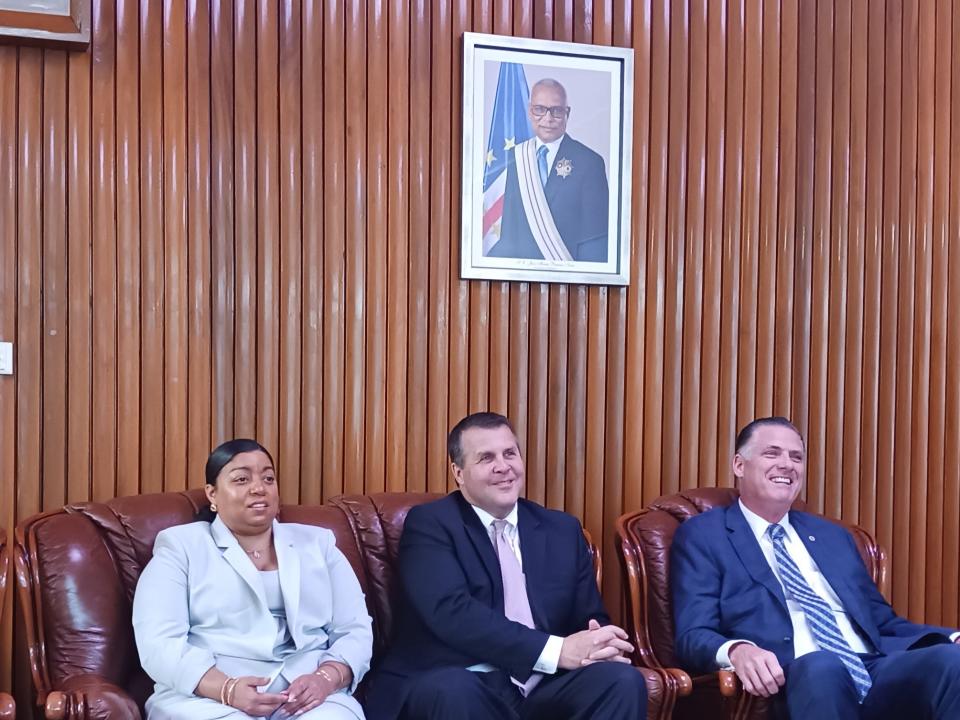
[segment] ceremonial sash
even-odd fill
[[[536,154],[536,139],[531,139],[515,147],[515,158],[521,198],[530,231],[541,253],[545,259],[553,261],[569,261],[573,259],[558,230],[547,202],[543,186],[541,182]]]

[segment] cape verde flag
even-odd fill
[[[500,67],[486,154],[484,161],[483,202],[483,235],[482,250],[485,255],[500,238],[505,186],[508,167],[514,162],[513,146],[529,139],[533,134],[527,113],[529,90],[522,64],[503,62]]]

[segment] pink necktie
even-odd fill
[[[519,562],[505,535],[506,520],[494,520],[495,545],[500,564],[504,594],[505,616],[509,619],[523,624],[531,628],[535,628],[527,594],[524,575]],[[540,673],[533,673],[525,684],[511,678],[513,682],[519,686],[523,695],[527,696],[541,679]]]

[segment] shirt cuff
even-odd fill
[[[716,654],[716,663],[719,669],[732,669],[732,664],[729,657],[729,652],[733,645],[741,643],[747,643],[755,646],[755,643],[747,640],[737,639],[727,641],[721,645]]]
[[[533,668],[535,672],[547,674],[555,674],[557,670],[562,649],[563,637],[551,635],[548,639],[540,655]]]
[[[950,633],[949,638],[951,642],[956,642],[957,638],[960,637],[960,631]]]

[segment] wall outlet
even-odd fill
[[[13,342],[0,342],[0,375],[13,375]]]

